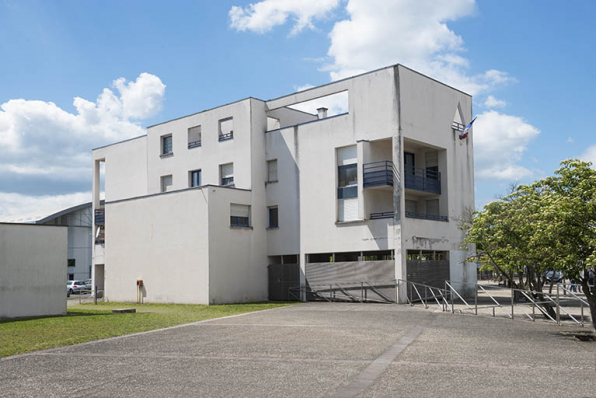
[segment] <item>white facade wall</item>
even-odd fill
[[[94,206],[98,206],[98,161],[106,161],[106,246],[95,246],[94,264],[105,264],[106,295],[111,299],[126,299],[121,293],[109,292],[119,286],[114,273],[126,272],[127,288],[142,266],[133,264],[133,253],[126,253],[126,245],[136,245],[140,237],[124,234],[120,228],[131,234],[133,228],[155,228],[146,223],[151,220],[165,230],[159,247],[191,250],[193,243],[182,236],[197,234],[208,247],[208,268],[195,268],[196,258],[170,253],[182,269],[172,273],[180,280],[179,273],[197,273],[203,282],[208,274],[208,291],[200,299],[167,292],[160,295],[147,295],[147,300],[214,303],[258,300],[267,298],[267,256],[299,254],[303,276],[307,254],[320,253],[395,250],[395,279],[405,279],[407,250],[443,250],[451,252],[451,278],[467,285],[476,281],[472,266],[461,263],[467,254],[459,249],[463,236],[457,227],[457,219],[473,206],[473,165],[472,138],[460,141],[450,127],[458,104],[467,123],[471,117],[471,96],[398,65],[267,101],[250,98],[150,127],[147,136],[95,150],[93,156],[95,161]],[[440,196],[403,189],[403,150],[415,151],[417,166],[424,167],[426,152],[437,150],[442,191]],[[350,222],[340,222],[338,194],[338,147],[355,146],[358,176],[357,213]],[[341,92],[348,92],[349,104],[347,113],[319,120],[316,116],[287,108],[294,104]],[[399,177],[395,186],[363,188],[364,164],[377,161],[392,161]],[[439,199],[440,214],[450,217],[448,222],[405,218],[405,197],[418,199],[420,212],[425,212],[426,199]],[[234,164],[234,189],[210,187],[176,193],[189,187],[189,171],[201,169],[202,186],[221,184],[220,166],[227,163]],[[251,229],[230,228],[229,205],[234,201],[251,206]],[[197,233],[194,219],[186,213],[195,209],[191,199],[199,191],[207,203],[204,218],[209,228]],[[234,139],[219,142],[219,121],[231,117],[233,121]],[[179,223],[155,219],[156,203],[163,207],[177,206],[171,217]],[[188,148],[188,129],[201,125],[201,147]],[[173,154],[161,157],[161,136],[173,136]],[[150,216],[136,227],[133,217],[120,209],[128,206],[145,208],[134,217]],[[278,206],[279,228],[268,229],[268,209],[272,206]],[[172,174],[174,193],[160,194],[160,178]],[[277,159],[278,182],[267,182],[267,163]],[[371,220],[371,213],[395,211],[397,217]],[[161,265],[170,261],[161,256],[148,275],[157,275]],[[139,243],[138,254],[143,261],[152,261],[140,252],[156,250]],[[126,202],[113,202],[122,199],[153,194],[159,195]],[[194,222],[179,221],[189,216]]]
[[[66,314],[66,294],[67,228],[60,226],[49,226],[26,224],[0,224],[0,318],[41,316]]]

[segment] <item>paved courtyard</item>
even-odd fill
[[[162,397],[185,396],[208,397],[428,397],[501,397],[513,394],[517,397],[553,397],[557,396],[596,397],[596,343],[582,342],[560,333],[572,329],[525,321],[439,313],[406,306],[373,304],[308,303],[288,307],[197,323],[173,328],[50,350],[4,359],[0,363],[0,397]]]

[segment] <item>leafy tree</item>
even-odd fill
[[[588,287],[588,268],[596,265],[596,170],[591,168],[591,163],[573,159],[564,161],[554,175],[529,185],[520,185],[510,194],[487,205],[463,226],[467,231],[466,242],[477,245],[473,259],[493,268],[511,282],[512,286],[531,290],[535,299],[543,301],[542,291],[546,272],[550,270],[560,270],[567,278],[580,282],[589,304],[592,321],[596,330],[596,290]],[[554,317],[553,308],[545,305],[544,310]],[[523,275],[517,284],[514,280],[515,274]]]
[[[531,290],[533,298],[541,303],[545,301],[542,292],[546,272],[553,269],[556,263],[552,253],[548,248],[548,236],[543,233],[543,223],[541,211],[544,205],[544,197],[541,190],[535,187],[522,185],[518,187],[510,194],[485,206],[484,210],[478,213],[462,228],[467,229],[466,243],[476,245],[476,250],[471,259],[493,269],[505,277],[511,284],[515,288]],[[555,313],[550,305],[541,305],[548,314],[554,317]],[[515,275],[519,276],[518,282],[515,281]]]
[[[545,234],[552,236],[552,249],[557,260],[557,269],[563,272],[567,277],[580,283],[585,294],[590,307],[592,322],[596,330],[596,289],[588,287],[588,268],[596,266],[596,170],[591,168],[592,164],[574,159],[563,161],[554,175],[536,183],[548,198],[548,206],[543,211]]]

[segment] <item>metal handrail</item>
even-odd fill
[[[197,147],[201,147],[202,145],[202,144],[201,140],[196,140],[198,141],[193,141],[188,143],[188,149],[194,148]]]
[[[230,133],[223,134],[219,134],[218,140],[221,142],[222,141],[230,140],[233,139],[233,131],[228,132]]]
[[[436,215],[420,213],[406,211],[405,214],[406,217],[411,218],[421,219],[435,221],[442,221],[447,222],[449,221],[447,216]]]
[[[390,218],[394,218],[394,212],[392,211],[390,212],[380,212],[370,213],[370,215],[369,219],[372,220]]]
[[[386,185],[390,186],[394,186],[394,176],[396,171],[394,167],[393,162],[387,160],[383,161],[377,161],[363,164],[363,184],[364,188],[378,186],[382,186]]]

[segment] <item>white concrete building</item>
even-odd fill
[[[0,318],[7,318],[41,316],[66,314],[66,284],[67,237],[68,233],[67,227],[23,224],[0,223]]]
[[[65,209],[55,210],[41,210],[35,213],[24,215],[7,216],[0,219],[0,222],[27,224],[68,226],[67,260],[65,264],[67,280],[85,280],[91,277],[92,241],[92,204],[89,202]]]
[[[142,280],[142,295],[146,301],[214,304],[288,298],[288,287],[329,285],[335,283],[409,280],[442,286],[444,279],[471,286],[476,282],[475,265],[464,263],[467,253],[460,248],[463,237],[456,220],[474,206],[472,135],[460,140],[460,131],[472,118],[471,96],[400,65],[396,65],[267,101],[249,98],[149,127],[147,135],[93,150],[95,231],[96,239],[93,256],[95,282],[110,300],[136,300],[138,280]],[[311,104],[345,100],[344,112],[327,116],[327,110],[303,112]],[[105,206],[99,203],[101,164],[105,165]]]

